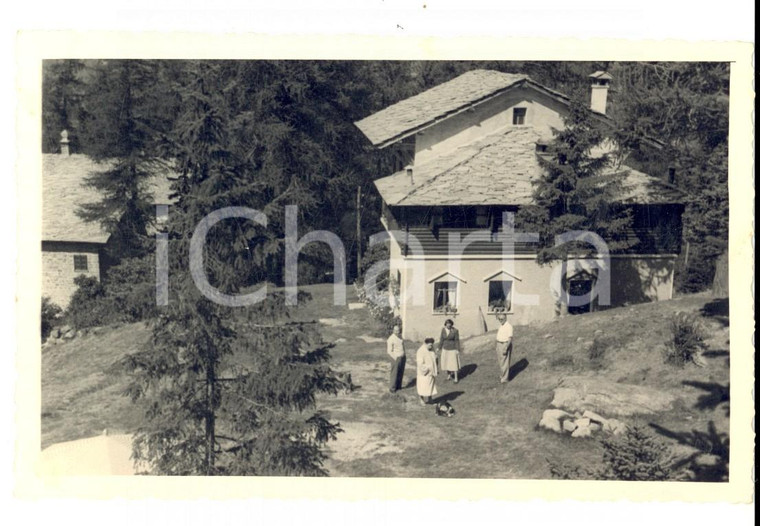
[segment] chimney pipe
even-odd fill
[[[406,173],[409,178],[411,186],[412,185],[414,185],[413,172],[413,165],[409,164],[405,168]]]
[[[60,135],[61,135],[60,147],[62,156],[69,156],[70,154],[69,146],[68,133],[66,130],[63,130]]]
[[[607,97],[610,83],[612,77],[609,73],[602,71],[598,71],[588,76],[591,80],[591,90],[590,109],[598,113],[606,114]]]

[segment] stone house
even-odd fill
[[[107,263],[104,258],[104,250],[112,237],[97,222],[86,222],[75,213],[81,205],[99,201],[99,196],[96,190],[84,184],[86,178],[93,172],[107,168],[107,163],[98,163],[86,155],[70,153],[66,133],[62,132],[61,152],[57,154],[43,154],[42,161],[42,296],[49,297],[52,302],[65,309],[76,288],[73,280],[80,275],[92,276],[100,280],[107,270]],[[158,205],[169,205],[170,177],[156,177],[153,190]]]
[[[404,337],[414,339],[437,334],[445,319],[452,317],[464,337],[496,328],[496,313],[508,311],[514,325],[549,320],[557,315],[560,296],[590,296],[598,299],[575,306],[570,299],[570,313],[581,313],[603,307],[672,298],[674,263],[680,250],[683,194],[665,180],[637,171],[619,162],[609,169],[623,174],[623,189],[618,201],[632,208],[634,223],[630,234],[640,241],[632,250],[610,256],[605,301],[600,302],[600,267],[597,260],[573,259],[555,273],[559,264],[538,265],[535,244],[511,231],[509,214],[532,202],[533,181],[543,174],[538,160],[553,138],[552,129],[562,129],[570,101],[567,97],[522,75],[476,69],[394,105],[355,123],[375,147],[394,149],[398,172],[374,181],[383,203],[382,220],[391,237],[390,274],[399,285],[400,301],[396,307],[404,325]],[[605,114],[611,77],[602,71],[591,75],[591,112],[600,123],[611,122]],[[559,274],[562,286],[552,288]],[[608,142],[602,148],[610,150],[615,146]]]

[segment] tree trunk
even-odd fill
[[[209,360],[206,373],[206,405],[205,428],[205,475],[212,475],[214,467],[215,421],[214,397],[215,375],[213,362]]]
[[[361,275],[362,247],[361,232],[361,186],[357,186],[356,209],[356,232],[357,254],[357,278],[362,276]]]
[[[727,252],[722,253],[716,261],[715,268],[715,273],[712,288],[712,296],[722,298],[728,297],[729,291],[728,258]]]

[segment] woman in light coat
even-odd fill
[[[424,405],[432,401],[432,397],[438,394],[435,384],[438,371],[436,363],[436,357],[433,348],[435,341],[433,338],[427,338],[422,346],[417,350],[416,357],[417,374],[416,383],[417,391],[420,398],[420,402]]]
[[[458,373],[461,368],[460,353],[460,342],[458,330],[454,327],[454,323],[451,319],[447,319],[441,332],[438,348],[440,352],[440,370],[447,372],[447,380],[454,379],[454,383],[458,383]]]

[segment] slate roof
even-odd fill
[[[112,163],[97,163],[91,158],[85,155],[77,154],[66,156],[58,154],[44,154],[42,161],[42,241],[53,241],[106,243],[109,236],[97,222],[86,222],[75,213],[81,205],[98,202],[101,198],[96,190],[83,184],[86,178],[93,172],[107,169]],[[157,203],[170,204],[170,172],[161,177],[157,177],[150,187]]]
[[[542,172],[536,153],[535,144],[542,137],[530,127],[508,127],[429,161],[413,169],[411,179],[404,170],[374,182],[386,204],[393,206],[504,205],[526,205],[532,203],[533,181],[538,179]],[[644,173],[623,166],[618,170],[626,172],[620,201],[640,204],[673,203],[683,203],[683,195],[678,189]]]
[[[373,145],[385,145],[392,139],[399,139],[406,133],[441,119],[523,81],[529,81],[527,76],[520,74],[512,74],[489,70],[472,70],[414,96],[401,101],[355,123],[358,128],[369,138]],[[544,88],[555,95],[566,98],[560,94]]]

